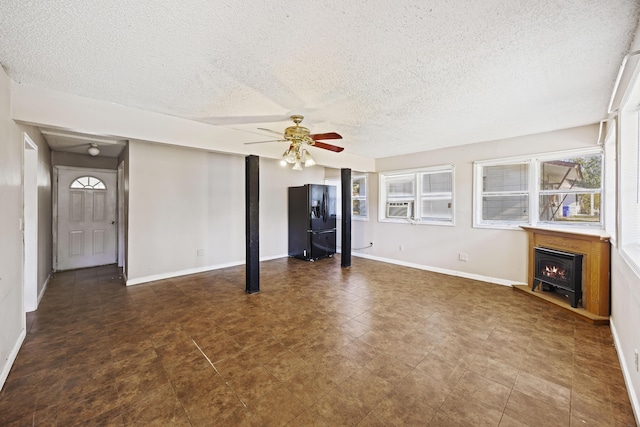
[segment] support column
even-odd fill
[[[342,214],[341,257],[341,267],[350,267],[351,263],[351,218],[352,204],[351,169],[343,169],[341,171],[341,194]]]
[[[259,157],[254,155],[250,155],[245,158],[245,202],[246,234],[246,292],[250,294],[260,292],[259,261]]]

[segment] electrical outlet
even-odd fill
[[[399,251],[404,251],[404,246],[403,245],[399,245]]]
[[[459,261],[467,262],[468,260],[468,254],[464,253],[459,253]]]
[[[638,351],[639,350],[635,349],[635,364],[636,370],[638,373],[639,369],[639,360]]]
[[[373,242],[370,242],[370,247],[373,247]]]
[[[198,257],[203,256],[204,256],[204,249],[198,249],[197,251],[197,255]]]

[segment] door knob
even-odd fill
[[[113,226],[115,223],[115,221],[112,220],[111,223]]]

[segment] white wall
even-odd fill
[[[409,155],[375,160],[377,172],[451,164],[455,164],[455,226],[419,225],[377,222],[378,210],[378,174],[369,174],[369,223],[354,222],[353,247],[362,247],[373,241],[374,247],[353,253],[434,270],[506,284],[513,283],[527,283],[527,240],[525,231],[513,230],[479,229],[472,227],[473,175],[473,161],[591,147],[596,144],[598,136],[598,126],[593,125],[540,134],[454,147]],[[458,258],[459,253],[468,253],[468,262],[461,262]]]
[[[128,189],[127,284],[131,284],[245,263],[245,172],[244,157],[131,140],[129,148]],[[322,183],[324,169],[316,167],[297,172],[280,166],[278,160],[260,159],[260,255],[262,259],[287,255],[287,186],[316,182]]]
[[[0,388],[4,383],[25,335],[26,317],[23,310],[22,257],[22,234],[19,225],[22,214],[22,191],[21,187],[23,142],[20,129],[11,119],[9,80],[3,69],[0,66],[0,237]]]
[[[619,247],[611,247],[611,326],[630,398],[635,412],[636,421],[640,426],[640,373],[636,367],[634,356],[635,351],[640,352],[640,279],[623,258]],[[634,79],[629,77],[636,74],[640,68],[637,55],[630,63],[635,64],[635,68],[631,66],[626,68],[627,72],[622,81],[616,101],[613,106],[614,111],[619,105],[618,100],[633,98],[633,102],[629,102],[630,111],[637,111],[638,100],[640,96],[638,89],[634,92]],[[627,127],[628,123],[622,117],[622,123],[618,120],[618,144],[638,144],[636,129],[630,133]],[[639,27],[629,52],[640,50],[640,27]],[[618,179],[627,174],[622,169],[627,162],[618,160],[617,164],[620,169]],[[625,240],[618,221],[618,238],[616,242],[619,245]],[[619,194],[618,201],[618,206],[625,195]],[[636,218],[631,221],[626,220],[627,224],[639,220]],[[609,212],[615,212],[614,208]],[[617,188],[621,189],[620,183]],[[629,138],[629,134],[634,136]]]
[[[611,296],[611,325],[614,332],[618,354],[625,376],[629,393],[636,416],[636,420],[640,422],[640,374],[636,369],[634,357],[634,351],[640,351],[640,280],[621,257],[617,248],[612,248],[611,283],[612,287]]]

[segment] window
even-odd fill
[[[368,220],[367,185],[367,179],[366,175],[352,176],[351,184],[352,192],[352,219],[359,220]],[[338,178],[325,179],[325,184],[336,186],[336,207],[339,219],[342,215],[341,201],[341,180]]]
[[[560,225],[602,226],[601,215],[602,171],[602,154],[600,148],[539,156],[535,158],[506,159],[490,162],[475,162],[475,199],[474,226],[511,228],[521,225],[551,224]]]
[[[90,176],[84,176],[76,179],[71,183],[70,188],[73,189],[98,189],[105,190],[106,188],[104,182],[97,178]]]
[[[540,170],[539,179],[539,210],[538,221],[544,222],[570,221],[575,222],[600,224],[602,168],[602,158],[601,154],[587,156],[573,157],[564,159],[550,160],[539,163]]]
[[[380,174],[380,212],[379,216],[382,221],[406,222],[426,224],[447,224],[452,225],[454,219],[453,212],[453,172],[455,168],[451,165],[411,171],[403,171],[384,173]]]
[[[351,183],[352,193],[352,219],[368,220],[367,189],[367,181],[366,176],[354,176]]]

